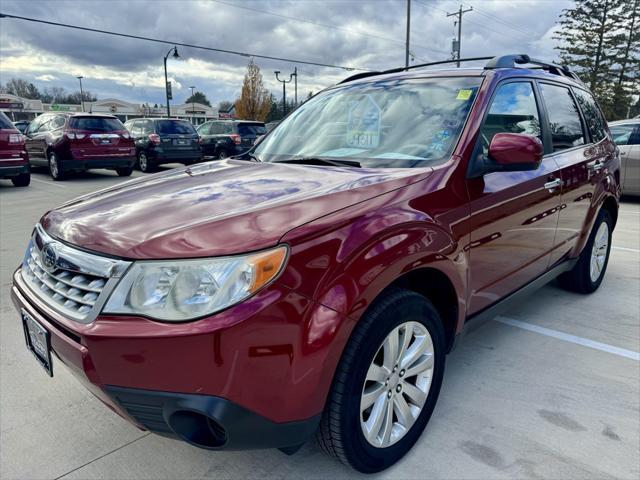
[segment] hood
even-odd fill
[[[367,169],[250,162],[230,160],[206,163],[147,176],[81,197],[47,213],[40,222],[49,234],[63,241],[90,250],[129,259],[190,258],[234,254],[274,246],[284,234],[296,227],[343,208],[425,178],[433,169]]]

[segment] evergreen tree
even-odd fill
[[[199,103],[204,105],[211,106],[211,104],[205,94],[199,91],[195,91],[193,95],[189,97],[185,100],[185,104],[194,103]]]
[[[557,48],[562,63],[569,65],[579,74],[595,95],[609,120],[624,117],[629,107],[631,89],[638,78],[638,0],[575,0],[573,8],[563,10],[559,23],[560,29],[554,38],[559,41]]]

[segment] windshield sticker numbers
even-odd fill
[[[367,149],[372,149],[378,147],[380,139],[380,124],[381,112],[380,108],[376,103],[369,95],[365,95],[362,99],[352,104],[349,111],[347,126],[346,145],[350,147],[355,147]]]
[[[470,99],[473,92],[472,90],[466,89],[460,89],[456,98],[458,100],[468,100]]]

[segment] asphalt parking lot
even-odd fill
[[[376,477],[391,478],[495,479],[500,478],[640,478],[640,249],[640,201],[625,199],[622,203],[607,275],[600,289],[590,297],[565,292],[552,283],[498,319],[469,334],[448,359],[442,392],[432,420],[416,446],[400,463]],[[34,174],[29,188],[14,188],[9,181],[0,181],[0,478],[112,478],[338,478],[359,476],[321,453],[311,441],[292,457],[277,451],[209,452],[140,431],[111,412],[72,378],[59,362],[54,363],[55,377],[50,380],[25,347],[22,326],[10,300],[11,274],[21,259],[31,230],[43,212],[73,197],[124,181],[112,172],[101,170],[76,176],[65,182],[53,182],[43,171]]]

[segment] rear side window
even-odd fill
[[[238,124],[238,134],[242,136],[248,136],[252,135],[257,136],[263,135],[267,132],[265,126],[261,124]]]
[[[15,129],[14,125],[12,123],[6,115],[2,112],[0,112],[0,129]]]
[[[498,133],[519,133],[532,135],[542,139],[538,109],[532,85],[530,82],[511,82],[499,86],[481,131],[483,153],[487,156],[489,146],[494,135]]]
[[[623,124],[621,125],[611,125],[610,130],[612,134],[614,142],[618,145],[631,145],[637,143],[638,139],[636,138],[640,135],[635,135],[634,139],[634,128],[639,128],[632,124]]]
[[[591,135],[593,143],[597,143],[606,137],[606,123],[593,97],[588,93],[579,89],[574,89],[575,96],[581,109]]]
[[[69,124],[69,128],[77,130],[83,130],[103,132],[108,132],[126,130],[123,124],[118,119],[105,117],[71,117]]]
[[[52,130],[56,130],[65,126],[65,117],[59,115],[54,117],[50,123],[50,129]]]
[[[185,121],[164,120],[156,121],[156,132],[159,134],[192,134],[196,133],[194,128],[189,122]]]
[[[206,124],[201,125],[196,129],[197,133],[201,135],[205,135],[210,134],[210,129],[211,131],[212,124],[208,124],[204,123]]]
[[[552,140],[553,152],[556,152],[576,147],[584,144],[585,140],[578,108],[574,101],[569,88],[543,83],[540,86],[548,114],[549,124]]]

